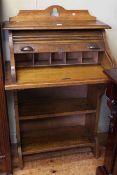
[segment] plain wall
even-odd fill
[[[67,9],[88,9],[90,13],[90,14],[95,16],[100,20],[108,24],[112,27],[112,29],[107,31],[107,35],[108,41],[111,51],[117,61],[117,1],[115,0],[89,0],[2,0],[2,20],[8,20],[9,17],[17,15],[18,11],[22,9],[44,9],[51,5],[60,5]],[[103,105],[101,107],[100,119],[99,126],[99,131],[106,131],[108,123],[107,116],[109,112],[107,108],[106,103],[105,97],[104,95],[102,101]],[[13,104],[12,95],[11,92],[8,98],[8,102],[9,114],[11,130],[12,141],[15,142],[15,124],[14,119]],[[8,60],[9,58],[9,53],[7,45],[8,45],[7,35],[4,40],[4,42],[7,48],[5,51],[5,56]]]

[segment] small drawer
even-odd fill
[[[55,40],[54,42],[37,43],[32,43],[34,44],[28,43],[30,44],[26,43],[15,43],[14,46],[14,53],[30,53],[35,52],[33,53],[46,52],[69,52],[86,51],[102,51],[104,50],[104,46],[103,41],[94,41],[96,42],[92,41],[89,42],[85,41],[81,42],[79,41],[75,42],[71,41],[72,42],[64,41],[64,43],[57,43]]]

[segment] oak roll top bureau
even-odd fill
[[[5,67],[6,68],[5,75],[6,80],[5,85],[6,92],[12,90],[14,93],[14,102],[16,118],[16,124],[19,162],[21,167],[23,167],[23,160],[28,160],[26,159],[36,157],[39,155],[60,151],[78,148],[79,147],[90,147],[97,157],[99,153],[97,133],[98,129],[100,102],[101,95],[103,94],[109,80],[102,70],[114,67],[116,64],[110,53],[106,39],[105,30],[111,27],[99,21],[95,17],[91,16],[87,10],[66,10],[60,6],[52,6],[44,10],[27,10],[21,11],[16,17],[12,17],[3,25],[3,30],[8,30],[9,34],[10,62],[6,62]]]

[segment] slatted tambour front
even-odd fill
[[[78,40],[89,40],[87,41],[92,40],[102,40],[102,35],[101,31],[97,30],[91,31],[93,30],[71,30],[73,31],[67,30],[60,30],[62,31],[54,30],[53,31],[49,30],[44,31],[40,30],[33,32],[35,31],[31,31],[25,30],[27,31],[13,31],[13,39],[14,43],[29,43],[31,40],[31,44],[32,42],[36,42],[38,43],[44,41],[42,42],[46,41],[50,41],[52,42],[57,41],[61,42],[59,41],[69,40],[67,41],[72,40],[70,41],[74,40],[74,42]]]
[[[26,51],[22,49],[29,46],[33,49],[29,51],[34,53],[41,52],[56,52],[83,51],[88,51],[92,49],[102,51],[104,50],[104,46],[102,38],[102,33],[98,31],[95,33],[96,32],[71,31],[62,31],[56,32],[58,31],[52,31],[36,32],[34,33],[29,31],[25,32],[14,32],[13,36],[14,50],[15,53],[22,53]],[[95,46],[92,48],[91,47],[91,46]]]

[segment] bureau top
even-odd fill
[[[5,22],[3,26],[3,29],[12,30],[41,30],[63,29],[107,29],[111,28],[111,27],[97,20],[96,21],[96,17],[90,15],[88,11],[86,10],[65,10],[63,7],[55,5],[53,6],[51,6],[44,10],[21,10],[17,16],[13,17],[10,18],[9,21]]]

